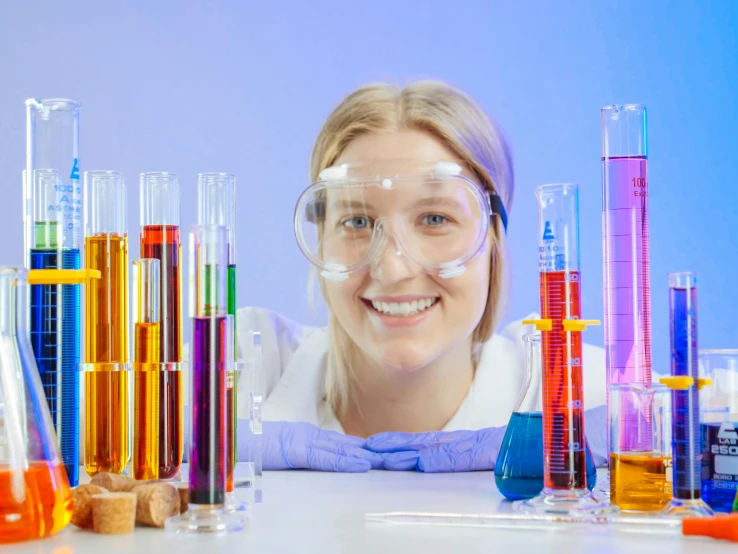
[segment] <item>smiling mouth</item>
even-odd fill
[[[362,299],[369,308],[383,315],[398,317],[407,317],[419,314],[429,309],[438,303],[441,299],[437,297],[431,297],[423,299],[406,302],[386,302],[364,299]]]

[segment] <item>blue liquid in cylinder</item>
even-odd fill
[[[80,360],[80,285],[31,285],[30,290],[31,303],[30,316],[30,339],[51,416],[60,445],[62,460],[72,487],[77,486],[79,471],[79,375],[78,368]],[[30,254],[31,269],[80,269],[80,253],[79,249],[49,250],[33,249]]]
[[[543,435],[542,412],[514,412],[508,424],[495,467],[495,482],[502,495],[511,500],[529,499],[538,495],[544,488]],[[591,491],[596,485],[596,468],[588,445],[586,445],[586,464],[587,486]]]
[[[701,484],[702,458],[699,416],[699,393],[696,386],[686,390],[672,390],[672,399],[673,430],[672,437],[673,461],[673,497],[682,500],[696,500],[701,498]],[[696,288],[670,288],[672,310],[671,367],[673,376],[690,376],[696,379],[698,374],[697,322],[696,313]]]

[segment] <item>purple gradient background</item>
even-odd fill
[[[196,218],[196,173],[225,170],[237,174],[238,210],[239,303],[270,307],[302,322],[315,322],[306,297],[307,266],[294,241],[292,227],[293,204],[307,180],[310,148],[324,118],[342,97],[363,83],[380,80],[403,82],[418,78],[440,78],[467,90],[504,127],[515,152],[517,187],[509,231],[514,277],[506,320],[518,318],[538,308],[537,241],[535,186],[546,182],[569,181],[580,183],[580,203],[584,318],[602,318],[600,106],[611,103],[641,102],[649,107],[649,180],[651,215],[654,371],[668,373],[668,293],[666,273],[687,268],[699,272],[701,347],[738,347],[734,322],[738,301],[733,281],[738,271],[738,227],[733,216],[738,202],[738,3],[725,0],[711,2],[561,1],[470,1],[453,4],[447,0],[350,2],[249,2],[202,0],[37,2],[6,0],[0,4],[0,172],[3,176],[0,264],[22,264],[21,174],[24,164],[24,100],[28,97],[69,97],[82,103],[80,130],[81,169],[117,169],[128,178],[131,258],[138,256],[138,173],[163,169],[179,173],[183,190],[182,222],[189,226]],[[602,327],[588,330],[585,340],[602,345]]]

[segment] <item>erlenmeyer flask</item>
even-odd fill
[[[45,537],[60,531],[70,522],[72,514],[72,501],[68,478],[63,466],[51,420],[26,328],[26,270],[0,266],[0,544]]]
[[[543,440],[541,393],[542,386],[540,333],[523,335],[526,352],[526,374],[525,381],[508,424],[495,467],[495,482],[502,495],[511,500],[520,500],[533,498],[541,492],[544,485]],[[596,484],[596,470],[588,444],[586,447],[586,455],[587,487],[591,490]]]

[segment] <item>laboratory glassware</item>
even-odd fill
[[[590,512],[604,510],[608,506],[594,497],[587,487],[582,370],[583,358],[581,333],[587,326],[598,322],[581,319],[581,276],[579,262],[578,186],[569,182],[539,186],[536,190],[539,210],[539,260],[541,320],[523,322],[535,324],[541,333],[541,353],[543,373],[543,414],[544,486],[542,493],[532,499],[519,501],[514,504],[516,509],[531,513],[563,513],[578,514],[584,517]]]
[[[27,255],[27,268],[33,270],[79,270],[81,265],[80,244],[82,213],[78,150],[79,104],[71,100],[57,99],[28,99],[26,103],[26,167],[24,175],[24,244]],[[72,486],[77,485],[79,469],[79,438],[80,284],[49,284],[30,286],[30,312],[29,319],[31,342],[55,429],[59,440],[62,458]]]
[[[511,500],[517,500],[533,498],[541,492],[544,486],[543,437],[541,398],[541,339],[539,333],[523,335],[526,352],[526,377],[506,430],[495,466],[495,482],[501,494]],[[587,487],[591,490],[596,485],[597,471],[588,445],[585,445],[586,455]]]
[[[129,389],[130,385],[128,331],[128,246],[126,222],[126,189],[124,177],[115,171],[88,171],[84,173],[85,193],[85,239],[84,268],[100,270],[101,278],[90,282],[85,289],[85,352],[83,365],[85,414],[85,468],[90,477],[101,472],[122,473],[129,460]]]
[[[180,189],[177,174],[162,172],[141,173],[140,180],[141,224],[140,257],[158,259],[160,291],[159,298],[159,349],[161,366],[158,379],[150,381],[151,387],[157,387],[158,391],[150,391],[153,396],[158,395],[158,407],[160,415],[160,425],[158,453],[159,464],[158,479],[171,479],[178,474],[181,464],[184,444],[182,382],[182,277],[182,258],[180,236]]]
[[[191,396],[189,470],[189,509],[184,514],[170,518],[166,522],[167,531],[174,533],[224,533],[238,531],[244,529],[244,520],[236,515],[225,510],[228,448],[227,443],[227,372],[233,368],[232,343],[232,316],[227,314],[227,275],[228,265],[227,242],[227,226],[199,225],[192,227],[190,234],[190,299],[189,304],[193,328],[191,344]]]
[[[72,500],[69,483],[62,461],[49,410],[29,340],[26,318],[26,270],[9,267],[0,267],[0,544],[41,538],[57,533],[72,520]]]

